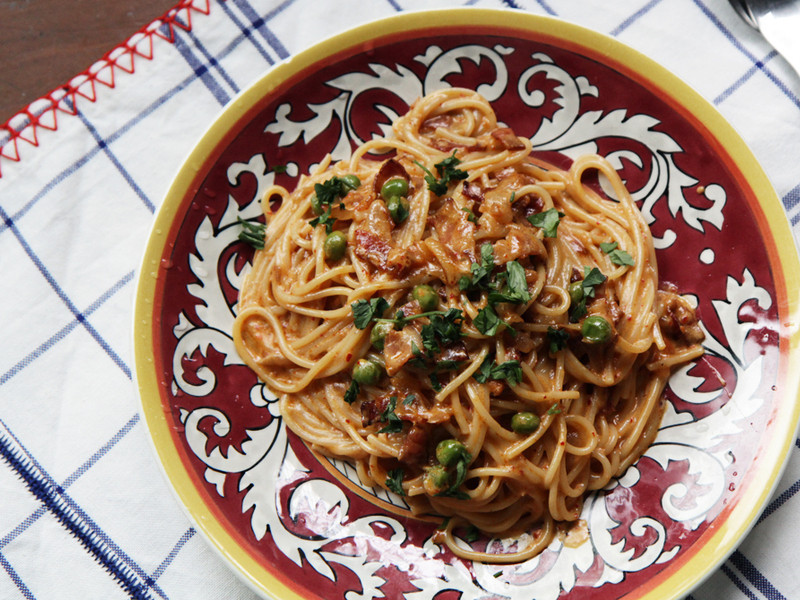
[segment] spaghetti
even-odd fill
[[[320,453],[353,461],[363,484],[381,486],[404,496],[414,513],[451,516],[438,538],[457,555],[472,560],[515,563],[540,553],[555,536],[556,522],[578,520],[585,493],[601,488],[631,465],[654,439],[664,409],[663,391],[672,369],[702,355],[702,335],[692,306],[672,288],[660,286],[651,232],[614,169],[601,156],[581,156],[565,172],[531,155],[531,142],[499,124],[489,103],[475,92],[449,88],[420,99],[393,126],[393,135],[363,143],[348,160],[333,163],[329,156],[292,191],[274,185],[265,197],[280,197],[280,208],[272,212],[265,201],[266,230],[240,294],[233,339],[242,358],[280,397],[281,414],[289,428]],[[470,546],[459,533],[467,523],[492,536],[519,536],[515,551],[501,555]],[[608,195],[587,181],[604,178]]]

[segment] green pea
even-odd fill
[[[441,465],[436,465],[427,469],[425,476],[426,481],[424,482],[426,487],[430,488],[435,492],[439,492],[448,486],[449,482],[449,474],[446,468]]]
[[[385,339],[388,334],[393,328],[393,323],[386,321],[378,321],[372,328],[370,335],[370,342],[375,349],[381,351],[384,349]]]
[[[377,383],[382,374],[382,367],[376,362],[365,359],[359,359],[353,368],[352,379],[358,383],[364,385],[373,385]]]
[[[511,422],[511,427],[514,432],[521,434],[528,434],[537,430],[540,424],[540,418],[536,414],[529,412],[521,412],[513,415]]]
[[[323,245],[323,250],[326,258],[333,261],[341,259],[345,253],[347,245],[347,240],[345,234],[340,231],[334,231],[327,235]]]
[[[419,304],[423,312],[435,311],[438,306],[439,300],[438,294],[430,285],[422,284],[414,287],[412,291],[412,296]]]
[[[450,466],[454,464],[467,454],[464,444],[454,439],[441,440],[437,446],[435,451],[437,460],[441,465]]]
[[[322,215],[325,210],[316,194],[311,198],[311,207],[313,212],[317,215]]]
[[[406,220],[409,215],[409,205],[408,200],[402,197],[393,196],[386,200],[386,205],[390,215],[394,222],[398,224]]]
[[[581,326],[581,332],[584,340],[593,344],[602,344],[608,342],[611,337],[611,333],[612,329],[610,323],[603,317],[597,315],[593,315],[585,318]]]
[[[575,281],[568,286],[568,291],[571,301],[572,305],[576,305],[584,299],[584,292],[583,288],[582,281]]]
[[[343,176],[340,178],[344,185],[350,189],[353,190],[357,189],[361,184],[360,179],[356,175],[352,174],[348,174]]]
[[[381,196],[386,199],[394,197],[403,197],[407,195],[409,187],[406,179],[400,177],[396,177],[387,180],[381,187]]]

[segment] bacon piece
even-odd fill
[[[702,342],[706,338],[700,326],[694,310],[684,298],[671,291],[659,290],[656,297],[657,303],[657,312],[659,316],[659,325],[663,333],[676,341],[682,340],[690,345]]]
[[[441,114],[425,120],[420,127],[420,131],[424,134],[433,133],[438,127],[449,128],[452,121],[452,116],[449,114]]]
[[[491,132],[491,136],[499,143],[502,148],[513,151],[517,150],[521,150],[525,148],[525,144],[516,136],[511,128],[505,127],[495,129]]]
[[[354,214],[354,221],[358,224],[354,232],[355,243],[354,248],[355,254],[379,269],[388,270],[387,265],[389,253],[392,248],[391,243],[391,234],[394,226],[384,202],[372,202],[366,211]]]
[[[422,464],[427,458],[427,450],[429,435],[428,428],[415,425],[413,425],[407,434],[401,446],[398,458],[400,462],[408,464]]]
[[[471,263],[475,258],[475,237],[476,225],[469,220],[470,213],[459,209],[454,200],[448,196],[434,215],[434,222],[433,226],[442,245],[451,250],[458,260],[466,259]]]
[[[417,319],[399,331],[393,330],[389,331],[384,341],[384,348],[383,352],[386,372],[390,376],[395,375],[414,355],[413,349],[415,345],[420,351],[423,347],[420,331],[421,327]]]
[[[473,182],[465,181],[462,186],[462,192],[464,196],[473,201],[479,204],[484,201],[484,194],[482,188],[477,183]]]
[[[385,395],[372,399],[363,401],[361,404],[362,426],[366,427],[378,421],[381,417],[388,406],[389,402],[389,395]]]
[[[508,226],[508,232],[504,239],[498,240],[494,245],[494,254],[496,264],[503,264],[519,258],[534,256],[541,256],[546,252],[543,243],[534,234],[532,229],[513,223]]]

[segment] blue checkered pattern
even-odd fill
[[[77,100],[77,115],[60,117],[57,132],[40,131],[38,147],[21,144],[19,163],[4,162],[0,190],[0,500],[0,599],[246,599],[254,597],[196,533],[167,488],[152,452],[131,380],[130,328],[134,275],[155,211],[183,157],[221,108],[266,69],[322,38],[362,22],[406,10],[461,5],[513,8],[560,17],[614,36],[665,65],[710,100],[739,131],[770,175],[796,232],[800,227],[800,79],[764,41],[739,21],[726,0],[231,0],[211,3],[209,16],[195,16],[190,32],[178,29],[174,43],[156,38],[153,61],[139,60],[134,75],[118,74],[115,89],[98,86],[96,102]],[[800,599],[795,526],[800,525],[800,442],[796,442],[784,476],[767,509],[739,550],[690,598],[694,600]]]

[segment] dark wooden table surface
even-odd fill
[[[124,41],[141,28],[162,15],[176,4],[178,0],[0,0],[0,124],[4,123],[17,112],[87,68],[118,44]]]

